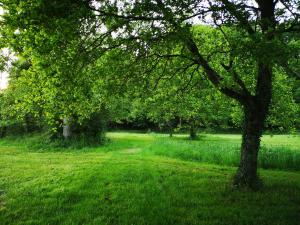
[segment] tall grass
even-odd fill
[[[259,166],[263,168],[281,169],[292,170],[300,170],[300,148],[298,151],[296,150],[291,149],[287,147],[272,147],[262,146],[259,155]]]
[[[184,160],[192,161],[213,163],[221,165],[238,166],[240,159],[240,143],[241,141],[238,135],[233,136],[233,135],[222,135],[222,137],[211,137],[210,135],[202,136],[198,141],[191,141],[187,139],[179,138],[170,139],[166,138],[160,138],[147,147],[146,152],[162,156],[177,158]],[[288,146],[282,146],[279,141],[280,136],[276,137],[273,139],[268,139],[267,141],[263,141],[259,154],[259,167],[267,169],[266,168],[292,170],[300,170],[300,151],[297,140],[293,145],[293,138]]]

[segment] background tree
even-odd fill
[[[11,83],[7,94],[12,93],[13,97],[16,98],[12,107],[18,110],[17,114],[20,115],[20,110],[34,113],[42,111],[43,116],[45,120],[55,136],[62,136],[57,132],[61,130],[63,118],[72,118],[74,129],[81,133],[85,128],[79,129],[79,125],[88,118],[93,117],[103,109],[102,99],[98,98],[93,98],[93,93],[91,87],[95,80],[93,75],[87,69],[83,68],[83,64],[87,61],[91,59],[87,54],[79,54],[82,48],[81,43],[83,39],[82,33],[85,33],[83,19],[86,23],[92,14],[89,10],[85,7],[86,3],[79,1],[75,2],[71,1],[59,1],[48,3],[40,1],[24,2],[25,1],[4,2],[3,7],[6,13],[2,16],[9,22],[4,24],[2,32],[2,39],[11,50],[20,58],[25,59],[28,64],[28,68],[19,68],[17,72],[18,76]],[[14,91],[23,92],[18,95],[13,94]],[[39,110],[35,110],[36,106]],[[33,13],[28,12],[32,10]]]

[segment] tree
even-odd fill
[[[56,135],[60,131],[63,124],[63,118],[71,118],[75,126],[76,123],[76,130],[81,132],[85,128],[79,129],[81,123],[88,123],[87,118],[93,117],[102,110],[102,99],[98,98],[93,98],[92,85],[95,80],[93,74],[83,67],[83,63],[90,60],[90,55],[77,54],[81,51],[81,33],[83,24],[78,21],[84,18],[86,23],[92,14],[84,7],[85,3],[80,1],[48,2],[37,1],[28,2],[20,1],[3,1],[3,7],[5,11],[3,18],[8,22],[3,24],[1,39],[5,43],[4,46],[10,48],[16,55],[21,62],[23,58],[27,63],[29,67],[18,69],[14,81],[10,82],[6,95],[11,95],[15,100],[11,105],[12,111],[31,113],[41,113],[51,130]],[[12,70],[18,67],[17,63]],[[27,13],[32,10],[33,13]],[[19,92],[18,96],[15,91]]]
[[[176,60],[172,63],[162,64],[160,69],[156,68],[155,72],[148,80],[148,89],[150,89],[149,93],[145,93],[144,89],[138,91],[144,93],[134,104],[137,109],[135,114],[145,114],[152,121],[159,124],[161,126],[167,128],[171,136],[175,128],[180,129],[184,128],[189,130],[190,134],[190,139],[197,139],[197,131],[200,126],[205,127],[212,127],[212,124],[218,122],[218,124],[222,125],[226,124],[230,116],[229,106],[231,103],[228,98],[226,98],[214,90],[210,83],[201,76],[199,76],[198,71],[194,69],[187,69],[179,74],[175,72],[180,64],[178,60]]]
[[[143,52],[151,52],[158,43],[167,43],[169,47],[172,40],[176,40],[182,44],[182,52],[172,50],[165,57],[174,57],[189,58],[195,65],[199,65],[216,89],[239,102],[243,106],[244,116],[243,137],[241,151],[240,165],[234,180],[235,186],[247,186],[254,189],[260,183],[257,172],[257,160],[262,132],[268,114],[272,96],[272,88],[273,72],[276,67],[283,67],[291,57],[291,44],[299,39],[287,37],[292,33],[299,32],[299,3],[295,1],[280,1],[274,0],[258,1],[230,1],[226,0],[214,1],[166,1],[158,0],[154,1],[126,1],[122,3],[118,1],[101,3],[99,7],[91,5],[92,9],[98,13],[99,21],[108,21],[112,28],[119,27],[120,36],[114,39],[115,42],[134,40],[138,49],[137,54],[143,54]],[[193,17],[205,22],[211,21],[223,36],[224,43],[215,43],[219,47],[212,47],[205,50],[195,42],[195,33],[189,22]],[[248,75],[252,78],[251,85],[247,85],[246,78],[241,77],[240,70],[250,69],[255,72]],[[216,55],[224,62],[211,63]],[[225,26],[233,27],[226,30]],[[203,42],[209,41],[206,37]],[[150,56],[146,53],[146,57]]]

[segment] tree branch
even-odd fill
[[[238,74],[233,68],[233,60],[230,60],[230,61],[229,65],[225,65],[224,63],[221,63],[222,67],[229,73],[232,74],[233,80],[235,83],[239,85],[242,90],[243,94],[247,96],[251,96],[251,94],[247,88],[245,84]]]
[[[254,34],[255,32],[255,31],[251,26],[246,17],[243,13],[237,10],[237,6],[233,3],[232,3],[227,0],[218,0],[220,1],[224,4],[226,8],[239,22],[247,31],[250,35]]]

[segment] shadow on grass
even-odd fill
[[[92,163],[79,168],[71,173],[57,173],[51,172],[49,177],[42,174],[38,175],[35,181],[30,184],[22,183],[17,187],[10,187],[14,190],[6,198],[11,198],[1,216],[5,224],[92,224],[125,225],[133,224],[146,225],[168,224],[173,225],[197,224],[216,225],[239,225],[258,224],[297,225],[300,218],[299,211],[300,196],[299,183],[299,174],[291,173],[263,171],[263,178],[266,182],[263,190],[258,192],[234,191],[228,188],[228,183],[234,172],[234,168],[207,165],[203,166],[192,163],[185,163],[180,161],[164,159],[157,159],[150,160],[132,157],[126,159],[117,156],[113,158],[108,158],[100,163]],[[75,158],[72,163],[76,164]]]

